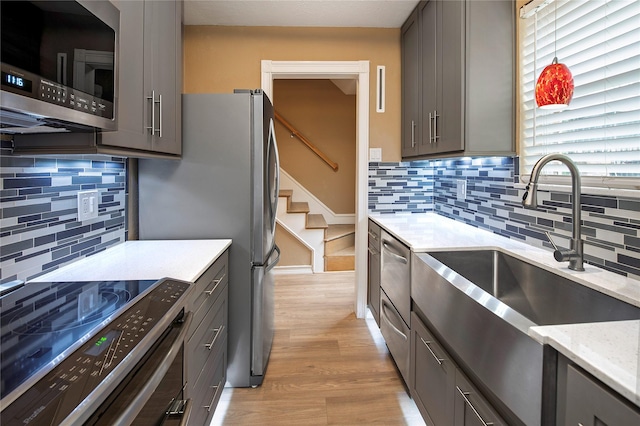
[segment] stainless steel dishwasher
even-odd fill
[[[411,307],[410,288],[410,249],[386,231],[382,229],[381,254],[381,280],[380,307],[380,329],[392,356],[405,382],[409,382],[410,332],[410,311]]]

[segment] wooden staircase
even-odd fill
[[[310,213],[308,202],[299,202],[293,201],[293,191],[288,189],[281,189],[278,196],[286,198],[286,214],[305,214],[305,229],[324,229],[324,271],[347,271],[355,269],[355,225],[349,224],[329,225],[322,214],[314,214]]]
[[[355,270],[355,225],[351,224],[337,224],[329,225],[325,230],[325,271],[350,271]]]

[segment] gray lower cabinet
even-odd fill
[[[367,299],[368,305],[378,326],[380,326],[380,316],[379,312],[380,308],[380,270],[381,266],[380,261],[380,252],[381,228],[374,222],[369,219],[368,234],[368,294]]]
[[[212,417],[226,381],[227,351],[228,291],[228,249],[214,263],[196,282],[189,306],[194,316],[185,346],[185,366],[184,377],[186,382],[185,393],[185,398],[191,400],[192,408],[189,424],[208,424]]]
[[[485,426],[489,425],[496,426],[507,426],[507,424],[489,404],[482,395],[471,383],[461,371],[457,369],[456,373],[454,415],[454,426]]]
[[[411,159],[418,157],[439,157],[455,155],[511,155],[515,153],[514,111],[515,62],[514,58],[515,18],[514,2],[495,0],[479,2],[467,0],[460,1],[430,0],[420,2],[402,28],[402,149],[402,158]]]
[[[490,424],[496,426],[507,425],[500,416],[472,384],[443,347],[422,321],[419,316],[412,312],[411,325],[411,368],[410,393],[423,417],[429,426],[457,426],[486,425]]]
[[[559,355],[558,371],[557,425],[608,426],[635,426],[640,425],[640,409],[629,402],[595,378],[563,357]]]

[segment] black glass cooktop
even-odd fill
[[[49,283],[30,283],[0,298],[1,398],[3,398],[52,361],[56,363],[66,355],[67,349],[74,348],[88,339],[114,318],[115,313],[121,312],[128,303],[158,282],[153,280],[132,280],[128,281],[59,282]]]

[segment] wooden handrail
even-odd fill
[[[274,115],[276,119],[281,123],[290,131],[292,136],[295,136],[299,139],[318,156],[335,171],[339,170],[338,169],[338,164],[329,159],[324,153],[320,150],[303,135],[299,132],[288,122],[276,111],[274,111]]]

